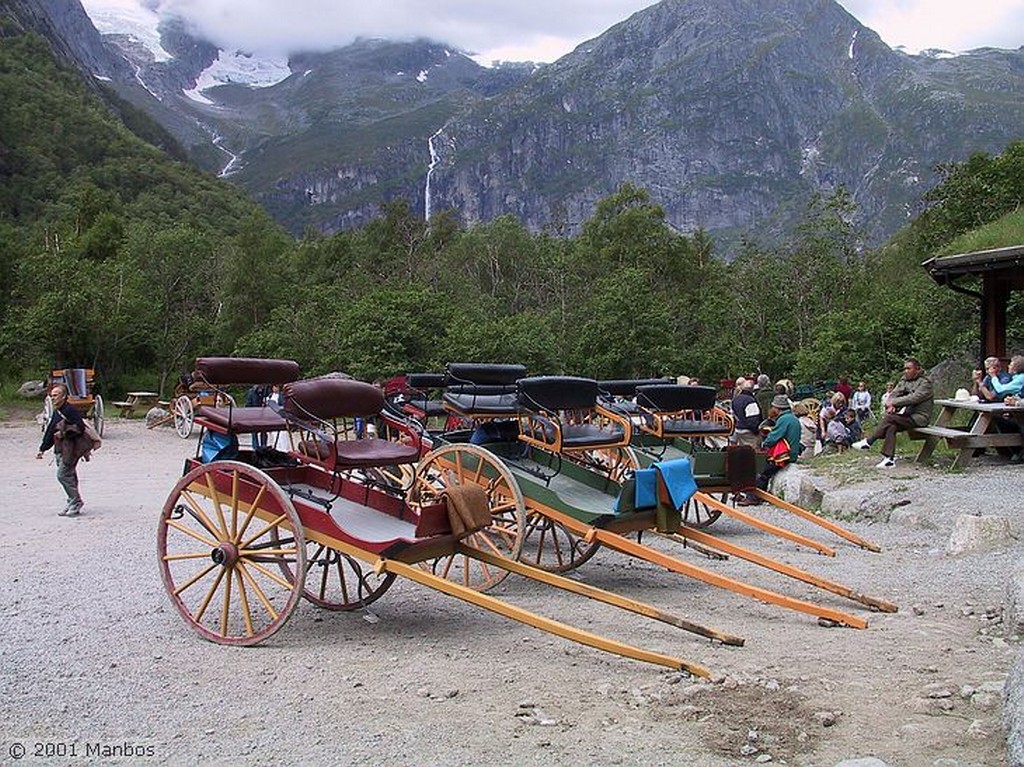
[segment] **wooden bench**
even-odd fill
[[[1020,433],[1007,432],[991,433],[976,433],[961,429],[934,425],[909,430],[908,435],[911,440],[925,440],[916,458],[916,462],[922,462],[930,458],[939,441],[944,439],[949,448],[960,451],[949,468],[963,468],[967,466],[975,450],[979,448],[1020,447],[1024,442],[1024,436]]]
[[[114,406],[120,409],[120,417],[124,418],[133,417],[137,403],[128,401],[116,401],[111,403]]]

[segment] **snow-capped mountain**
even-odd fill
[[[153,81],[161,79],[162,70],[150,65],[170,62],[178,57],[164,46],[173,44],[166,39],[188,34],[179,19],[161,13],[159,2],[147,8],[134,0],[83,0],[83,6],[96,28],[137,67],[137,77],[144,87],[160,99],[167,92]],[[192,100],[211,106],[216,102],[203,92],[220,85],[234,84],[257,88],[272,86],[290,75],[287,59],[278,55],[262,55],[252,52],[219,50],[211,63],[195,74],[193,83],[185,82],[180,91]]]

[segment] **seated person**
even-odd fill
[[[765,428],[770,420],[773,425],[768,433],[762,438],[762,448],[768,451],[768,459],[763,470],[756,477],[756,488],[767,491],[774,476],[785,467],[798,460],[801,450],[801,427],[791,408],[791,403],[786,395],[775,395],[769,413],[770,417],[761,427]],[[736,499],[737,504],[742,506],[759,505],[764,501],[750,492]],[[784,454],[773,457],[777,445],[787,449]]]
[[[826,403],[822,407],[819,413],[819,437],[823,443],[827,441],[827,432],[829,424],[833,419],[842,415],[847,410],[847,404],[846,397],[840,392],[836,392],[831,395]]]
[[[1015,393],[1011,381],[1012,375],[1002,370],[1002,360],[995,356],[985,357],[985,369],[984,376],[980,370],[973,371],[974,384],[971,393],[976,395],[981,402],[1000,402],[1012,394],[1020,393],[1020,386]]]
[[[880,468],[891,468],[895,466],[896,436],[898,432],[926,426],[930,423],[933,409],[933,388],[931,380],[925,373],[918,360],[908,357],[904,363],[904,376],[894,387],[886,405],[886,412],[874,431],[869,437],[854,442],[852,447],[859,449],[868,449],[877,440],[883,440],[882,459],[875,467]]]
[[[850,406],[856,414],[858,421],[863,422],[871,415],[871,408],[872,398],[865,381],[860,381],[850,400]]]
[[[1019,404],[1024,395],[1024,355],[1013,355],[1009,366],[1010,380],[1004,383],[994,379],[990,381],[994,393],[1002,397],[1009,404]],[[1009,417],[997,419],[997,428],[1001,431],[1021,430],[1020,423]],[[1019,448],[1010,455],[1010,460],[1015,463],[1021,462],[1024,458],[1024,449]]]
[[[856,441],[861,438],[861,431],[855,412],[851,409],[846,409],[840,414],[830,420],[828,424],[825,441],[825,449],[833,449],[838,452],[842,452]]]
[[[803,451],[811,450],[807,455],[813,455],[816,441],[817,441],[817,425],[807,406],[802,402],[793,403],[792,410],[793,414],[797,417],[801,427],[801,436],[800,441]]]
[[[736,391],[732,401],[732,411],[735,422],[735,429],[734,434],[735,444],[748,445],[757,449],[760,445],[759,426],[762,420],[762,413],[757,401],[754,396],[754,383],[750,378],[737,379]]]

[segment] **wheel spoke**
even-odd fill
[[[261,486],[255,498],[251,504],[247,513],[233,541],[237,543],[246,532],[250,523],[254,516],[257,508],[259,508],[263,497],[266,486]]]
[[[193,512],[194,517],[208,532],[219,540],[221,539],[221,531],[217,530],[214,524],[207,516],[194,497],[192,491],[188,490],[182,492],[180,497],[185,500]]]
[[[250,547],[254,541],[267,534],[278,527],[287,519],[287,515],[282,514],[274,519],[258,532],[247,539],[238,546],[242,549],[246,549]]]
[[[223,636],[229,635],[229,619],[231,607],[232,578],[230,572],[225,582],[221,616],[220,629]]]
[[[247,593],[245,587],[244,577],[242,568],[235,568],[235,574],[237,577],[239,596],[242,606],[242,612],[247,636],[252,636],[254,632],[252,616]]]
[[[277,618],[278,614],[270,600],[253,576],[249,571],[250,566],[256,567],[256,569],[262,569],[249,562],[238,561],[236,569],[242,576],[256,595],[258,599],[273,619]]]
[[[208,538],[175,520],[168,519],[164,522],[169,526],[198,541],[215,549],[219,545],[218,542]]]
[[[215,594],[223,578],[226,570],[222,567],[196,613],[195,618],[197,622],[201,622],[207,608],[212,598]],[[204,572],[204,574],[217,566],[213,565]]]
[[[219,493],[216,489],[212,473],[206,473],[206,485],[210,492],[209,496],[217,513],[217,517],[220,524],[219,531],[225,541],[231,538],[224,523],[224,517]]]
[[[258,562],[253,561],[250,559],[246,561],[246,566],[253,568],[285,589],[290,589],[294,585],[270,570]]]
[[[171,555],[163,555],[162,560],[166,562],[187,560],[192,559],[205,559],[209,558],[210,554],[209,550],[191,553],[183,553]]]
[[[187,581],[176,588],[173,592],[175,596],[178,596],[213,570],[217,566],[216,562],[211,564]]]

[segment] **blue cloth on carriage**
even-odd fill
[[[652,508],[657,505],[656,485],[657,473],[654,468],[637,469],[634,474],[634,501],[632,509],[627,510],[640,510]],[[619,492],[612,509],[616,514],[624,513],[621,504],[623,493]],[[628,492],[629,488],[627,484],[622,490]]]
[[[200,459],[203,464],[218,460],[231,460],[237,458],[239,450],[239,444],[237,438],[234,434],[223,434],[207,430],[204,433],[201,445]]]
[[[687,456],[675,459],[657,462],[653,465],[662,478],[668,491],[669,496],[675,509],[682,509],[698,489],[692,471],[691,462]]]

